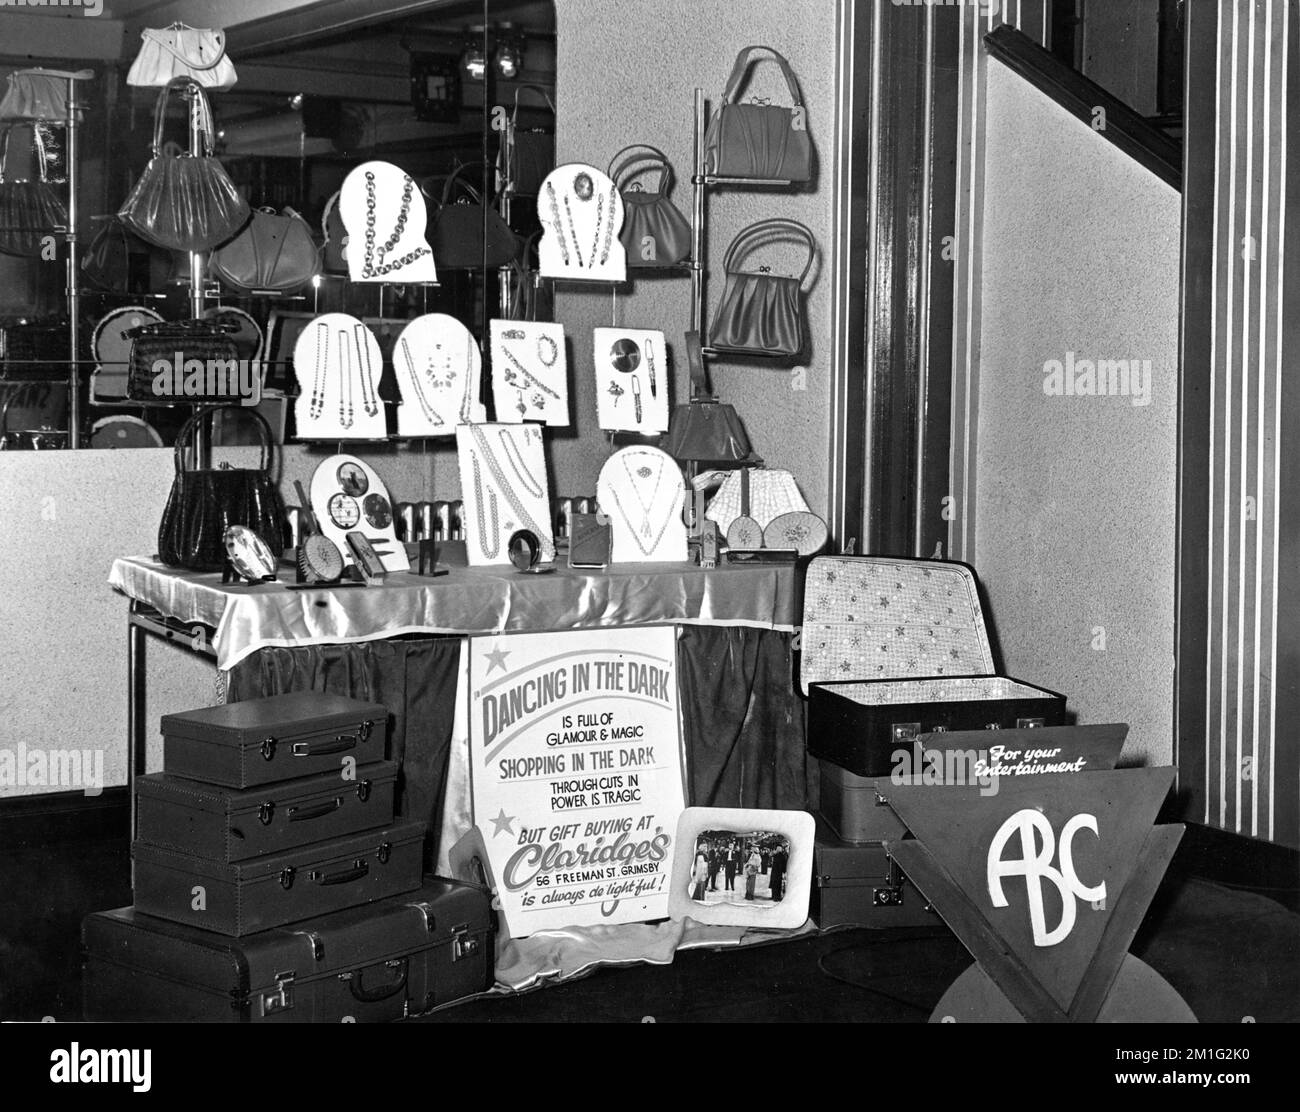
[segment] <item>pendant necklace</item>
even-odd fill
[[[571,264],[565,231],[563,226],[556,193],[553,183],[548,181],[546,185],[550,207],[553,219],[552,223],[556,233],[561,253],[562,263],[566,268]]]
[[[508,347],[503,344],[500,349],[521,375],[539,389],[558,401],[560,397],[558,393],[543,382],[523,365]],[[503,374],[505,381],[510,385],[515,385],[515,372],[510,368],[505,368]]]
[[[364,325],[358,324],[353,326],[354,338],[357,348],[358,366],[360,370],[362,402],[366,416],[375,417],[379,410],[376,388],[374,383],[366,329]]]
[[[499,550],[500,538],[498,519],[498,503],[495,493],[489,488],[487,492],[487,510],[485,504],[478,456],[472,450],[470,454],[476,498],[477,524],[481,548],[486,558],[490,560],[495,558]],[[487,529],[487,514],[490,509],[491,533]]]
[[[354,415],[352,397],[353,392],[349,350],[346,343],[346,333],[341,331],[340,335],[343,341],[340,345],[341,392],[340,397],[340,424],[342,428],[348,429],[352,427]]]
[[[530,495],[539,498],[544,498],[544,489],[530,472],[518,446],[508,431],[501,428],[498,432],[504,448],[507,459],[516,476]]]
[[[435,426],[442,426],[446,423],[432,407],[425,393],[408,347],[407,341],[403,337],[401,344],[404,359],[406,363],[417,402],[424,413],[427,421]]]
[[[638,477],[642,480],[649,479],[653,469],[647,464],[642,464],[634,473],[628,462],[628,457],[624,455],[622,462],[631,486],[643,513],[643,519],[641,531],[645,536],[651,535],[650,515],[654,505],[666,465],[662,459],[657,460],[659,466],[655,476],[655,482],[648,499],[642,499],[638,482]]]
[[[310,404],[309,413],[312,420],[317,420],[322,416],[325,398],[325,370],[328,357],[328,342],[329,332],[328,325],[322,323],[317,325],[316,360],[316,372]]]
[[[658,548],[667,527],[673,516],[672,512],[665,516],[657,534],[649,546],[643,542],[640,534],[632,525],[627,513],[622,504],[616,485],[610,484],[610,491],[614,498],[615,504],[624,522],[627,526],[636,544],[643,554],[648,557]]]
[[[489,446],[481,426],[472,425],[471,430],[478,450],[487,464],[493,480],[525,527],[532,531],[539,539],[543,546],[543,557],[548,560],[555,558],[553,543],[548,546],[549,530],[544,530],[535,520],[525,507],[512,486],[508,481],[500,465]]]

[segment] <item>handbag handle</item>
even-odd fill
[[[670,192],[674,181],[673,169],[666,156],[659,149],[648,144],[629,144],[616,153],[611,160],[607,173],[621,193],[624,181],[653,169],[658,169],[660,176],[657,192],[666,198]],[[623,176],[629,168],[643,163],[647,164],[645,168],[624,178]],[[619,163],[620,157],[630,151],[638,151],[642,153],[632,155]]]
[[[781,238],[800,241],[808,248],[808,259],[798,279],[801,285],[808,275],[816,256],[817,244],[814,236],[806,226],[792,219],[779,218],[756,222],[741,231],[732,241],[723,259],[723,270],[728,273],[735,273],[737,266],[763,239],[777,239]]]
[[[172,79],[160,92],[155,111],[155,123],[152,150],[155,157],[160,154],[167,101],[173,89],[179,90],[185,88],[191,89],[197,102],[197,106],[190,106],[190,112],[198,111],[199,117],[199,127],[204,139],[204,154],[211,155],[214,141],[213,132],[213,122],[210,105],[203,90],[186,75]]]
[[[177,474],[185,473],[183,452],[191,447],[191,440],[203,421],[211,421],[216,413],[228,410],[252,416],[257,422],[262,439],[260,464],[257,470],[270,474],[270,454],[274,446],[272,435],[266,420],[254,407],[217,406],[200,411],[189,418],[176,437],[174,450],[175,466]]]
[[[183,24],[174,24],[165,29],[146,29],[141,32],[142,40],[153,41],[190,69],[206,71],[218,65],[225,56],[224,33],[219,29],[212,32],[220,51],[212,62],[205,64],[197,64],[187,57],[175,46],[164,37],[167,31],[197,30]]]
[[[6,182],[5,171],[8,155],[10,137],[15,127],[22,126],[28,127],[32,134],[33,149],[36,155],[38,179],[40,183],[47,183],[47,154],[40,128],[34,123],[12,123],[5,129],[3,140],[0,144],[0,183]],[[8,179],[12,181],[22,181],[28,179]]]
[[[532,83],[525,83],[516,87],[514,97],[514,104],[511,119],[512,128],[516,120],[519,109],[519,94],[525,90],[535,92],[543,98],[553,115],[557,112],[554,102],[548,92],[543,86]]]
[[[759,59],[756,55],[767,54],[779,65],[784,75],[787,86],[795,106],[802,105],[802,98],[796,78],[788,62],[782,54],[770,47],[759,45],[744,47],[739,53],[723,94],[723,103],[733,103],[736,94],[746,78],[750,66]]]

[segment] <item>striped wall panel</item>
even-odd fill
[[[1205,668],[1184,669],[1180,706],[1201,698],[1204,707],[1179,715],[1180,786],[1192,799],[1189,817],[1246,836],[1297,845],[1297,784],[1295,720],[1279,713],[1282,699],[1294,698],[1297,661],[1278,641],[1294,635],[1278,621],[1297,586],[1297,567],[1282,557],[1286,530],[1297,525],[1284,510],[1283,457],[1299,450],[1300,411],[1284,397],[1287,363],[1286,247],[1296,252],[1296,213],[1292,210],[1294,145],[1287,136],[1295,63],[1296,0],[1220,0],[1213,42],[1215,95],[1211,119],[1189,118],[1189,154],[1210,163],[1198,176],[1202,207],[1212,217],[1203,230],[1188,226],[1186,236],[1210,238],[1197,266],[1208,271],[1208,283],[1188,273],[1186,315],[1208,314],[1208,336],[1185,333],[1184,375],[1205,382],[1201,413],[1208,435],[1204,490],[1184,489],[1183,505],[1202,503],[1204,516],[1202,575],[1186,582],[1184,607],[1204,606],[1202,645],[1181,638],[1180,653],[1202,652]],[[1197,544],[1185,531],[1183,545]]]

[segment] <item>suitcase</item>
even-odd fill
[[[161,717],[164,740],[164,766],[168,774],[233,788],[246,788],[340,769],[345,758],[353,758],[357,766],[385,759],[388,712],[383,705],[317,692],[300,692],[209,707]]]
[[[160,773],[137,778],[137,836],[142,842],[219,862],[240,861],[393,824],[394,792],[398,767],[393,761],[362,765],[354,779],[342,779],[337,770],[320,775],[237,791]]]
[[[918,735],[933,731],[1063,725],[1067,702],[1063,695],[996,673],[973,568],[956,562],[892,558],[835,556],[813,559],[806,574],[802,628],[800,678],[808,697],[808,753],[863,778],[889,776],[899,749],[909,749]]]
[[[905,832],[904,824],[887,804],[888,791],[892,780],[887,776],[876,778],[858,776],[828,761],[819,761],[819,796],[818,813],[839,840],[850,843],[878,842],[891,838],[901,838]]]
[[[944,923],[879,842],[854,845],[840,841],[820,822],[815,841],[810,914],[821,929],[849,925],[883,929],[897,927],[942,927]]]
[[[146,914],[237,937],[412,891],[421,883],[425,824],[413,823],[362,833],[241,862],[223,863],[137,841],[133,844],[134,871],[134,906]]]
[[[441,878],[425,877],[422,888],[408,895],[334,913],[291,928],[276,928],[236,940],[149,916],[129,907],[87,916],[81,929],[85,954],[83,993],[85,1019],[94,1021],[241,1022],[381,1022],[395,1020],[486,990],[492,985],[493,930],[487,890]]]

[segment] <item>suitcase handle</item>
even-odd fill
[[[323,817],[338,810],[343,804],[342,796],[338,796],[331,800],[312,807],[290,807],[287,812],[289,822],[308,821]]]
[[[362,982],[366,971],[365,967],[348,977],[349,988],[354,999],[363,1003],[374,1003],[391,997],[405,988],[408,974],[408,960],[404,958],[400,960],[401,971],[397,979],[385,985],[367,989]],[[367,967],[371,969],[388,967],[384,965]]]
[[[327,874],[320,871],[313,871],[310,878],[322,886],[345,884],[358,880],[366,876],[369,871],[369,863],[363,860],[357,860],[352,868],[332,874]]]
[[[358,741],[358,736],[353,734],[340,734],[333,741],[323,742],[295,742],[292,747],[292,756],[297,757],[306,757],[336,753],[345,751],[355,748]]]

